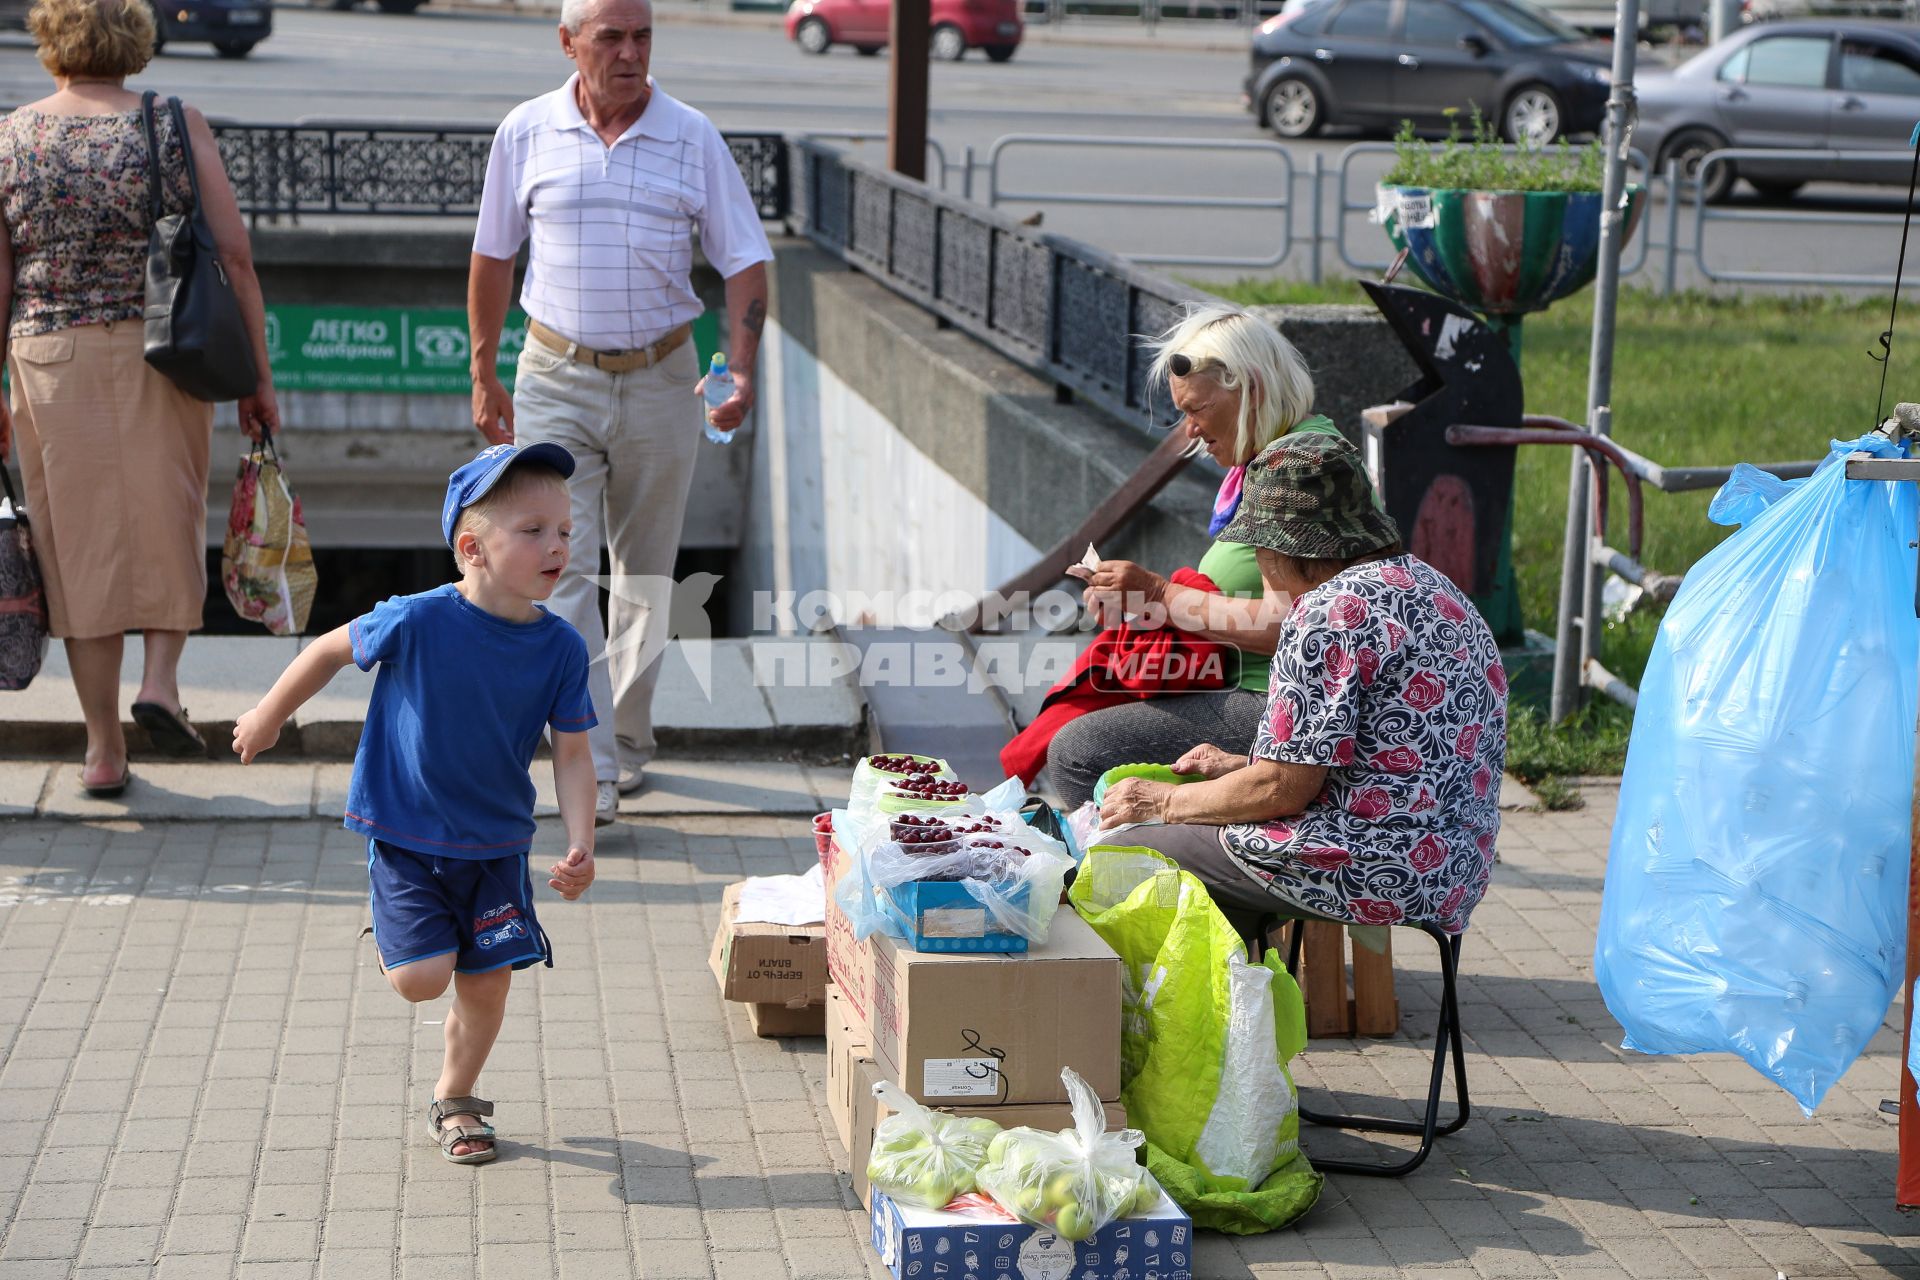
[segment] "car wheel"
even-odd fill
[[[1682,192],[1691,196],[1698,179],[1701,162],[1709,153],[1728,147],[1726,140],[1712,130],[1701,128],[1687,128],[1679,131],[1668,140],[1661,155],[1659,167],[1663,175],[1676,163],[1679,168],[1679,184]],[[1726,198],[1738,176],[1732,162],[1722,162],[1712,167],[1706,188],[1702,194],[1707,203],[1718,203]]]
[[[377,6],[381,12],[389,14],[404,15],[414,13],[425,0],[376,0]]]
[[[1523,86],[1510,97],[1502,114],[1502,132],[1509,142],[1526,147],[1544,147],[1559,137],[1563,129],[1564,116],[1559,98],[1549,86],[1537,83]]]
[[[873,57],[878,55],[881,50],[882,46],[870,45],[860,45],[855,47],[858,55],[864,57]]]
[[[1748,183],[1764,198],[1774,201],[1785,201],[1791,199],[1806,183],[1798,181],[1766,181],[1747,178]]]
[[[1004,63],[1012,59],[1017,49],[1017,45],[990,45],[985,47],[985,53],[992,62],[999,63]]]
[[[242,59],[249,55],[257,42],[214,42],[214,47],[218,56],[223,59]]]
[[[153,52],[156,57],[163,51],[167,43],[165,35],[156,35],[153,46]]]
[[[930,49],[933,58],[940,61],[958,61],[963,58],[967,48],[964,36],[959,27],[944,23],[932,29]]]
[[[358,0],[329,0],[326,7],[334,11],[350,11],[356,7]]]
[[[1285,77],[1275,82],[1268,90],[1264,101],[1263,114],[1266,122],[1279,137],[1291,139],[1311,137],[1319,131],[1324,122],[1325,113],[1318,91],[1309,81],[1295,77]]]
[[[831,34],[825,22],[818,18],[807,18],[800,23],[796,31],[795,39],[800,48],[809,54],[822,55],[828,51],[832,43]]]

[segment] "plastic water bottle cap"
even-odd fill
[[[720,352],[716,352],[711,355],[710,372],[715,373],[727,373],[729,365],[726,355]]]

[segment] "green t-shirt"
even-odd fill
[[[1252,598],[1263,594],[1264,587],[1258,568],[1254,548],[1249,544],[1223,542],[1215,540],[1195,568],[1214,582],[1225,595]],[[1229,686],[1262,693],[1267,692],[1270,662],[1266,655],[1246,654],[1243,662],[1237,654],[1229,657]],[[1341,432],[1330,419],[1320,415],[1314,415],[1300,421],[1289,434],[1309,431],[1338,436]],[[1239,669],[1236,677],[1231,668],[1237,661]]]

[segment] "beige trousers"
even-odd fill
[[[704,415],[694,391],[700,372],[693,342],[686,342],[657,366],[614,375],[571,360],[530,339],[519,357],[514,395],[516,441],[550,441],[568,448],[578,463],[571,481],[573,531],[570,566],[548,604],[583,634],[591,660],[589,686],[598,724],[589,737],[598,780],[613,781],[621,768],[644,767],[656,752],[651,704],[667,637],[669,596]],[[605,626],[600,618],[598,568],[603,540],[609,554],[609,605]]]

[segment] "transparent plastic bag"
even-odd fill
[[[1138,1129],[1106,1130],[1104,1110],[1091,1088],[1069,1067],[1060,1072],[1070,1097],[1075,1126],[1054,1135],[1025,1127],[1008,1130],[989,1144],[986,1163],[977,1172],[978,1187],[1019,1220],[1048,1227],[1063,1240],[1080,1243],[1114,1219],[1146,1211],[1159,1202],[1161,1191],[1138,1162],[1136,1152],[1144,1140]]]
[[[1005,1132],[995,1121],[982,1118],[963,1119],[926,1108],[891,1082],[881,1082],[873,1091],[893,1112],[876,1127],[867,1170],[868,1182],[900,1203],[931,1209],[942,1209],[956,1197],[975,1191],[977,1170],[983,1165],[990,1142]]]
[[[1713,506],[1719,518],[1745,520],[1743,528],[1694,566],[1663,621],[1643,680],[1611,843],[1595,960],[1596,980],[1631,1049],[1648,1053],[1734,1052],[1786,1089],[1809,1115],[1878,1029],[1902,975],[1920,626],[1914,614],[1916,499],[1912,485],[1845,479],[1844,458],[1853,451],[1898,457],[1896,445],[1872,435],[1833,443],[1829,457],[1807,481],[1781,482],[1738,468]]]
[[[864,758],[856,765],[850,786],[849,809],[857,813],[864,813],[873,809],[881,792],[890,786],[909,777],[922,776],[949,783],[958,779],[946,761],[940,758],[899,753],[878,753]],[[912,762],[914,769],[889,767],[898,762]]]
[[[915,882],[951,882],[982,908],[993,931],[1042,944],[1057,912],[1065,878],[1075,866],[1064,845],[1027,825],[1013,812],[934,816],[920,814],[851,816],[847,825],[853,840],[852,866],[835,886],[835,902],[858,939],[880,932],[903,939],[909,934],[891,904],[890,891]]]

